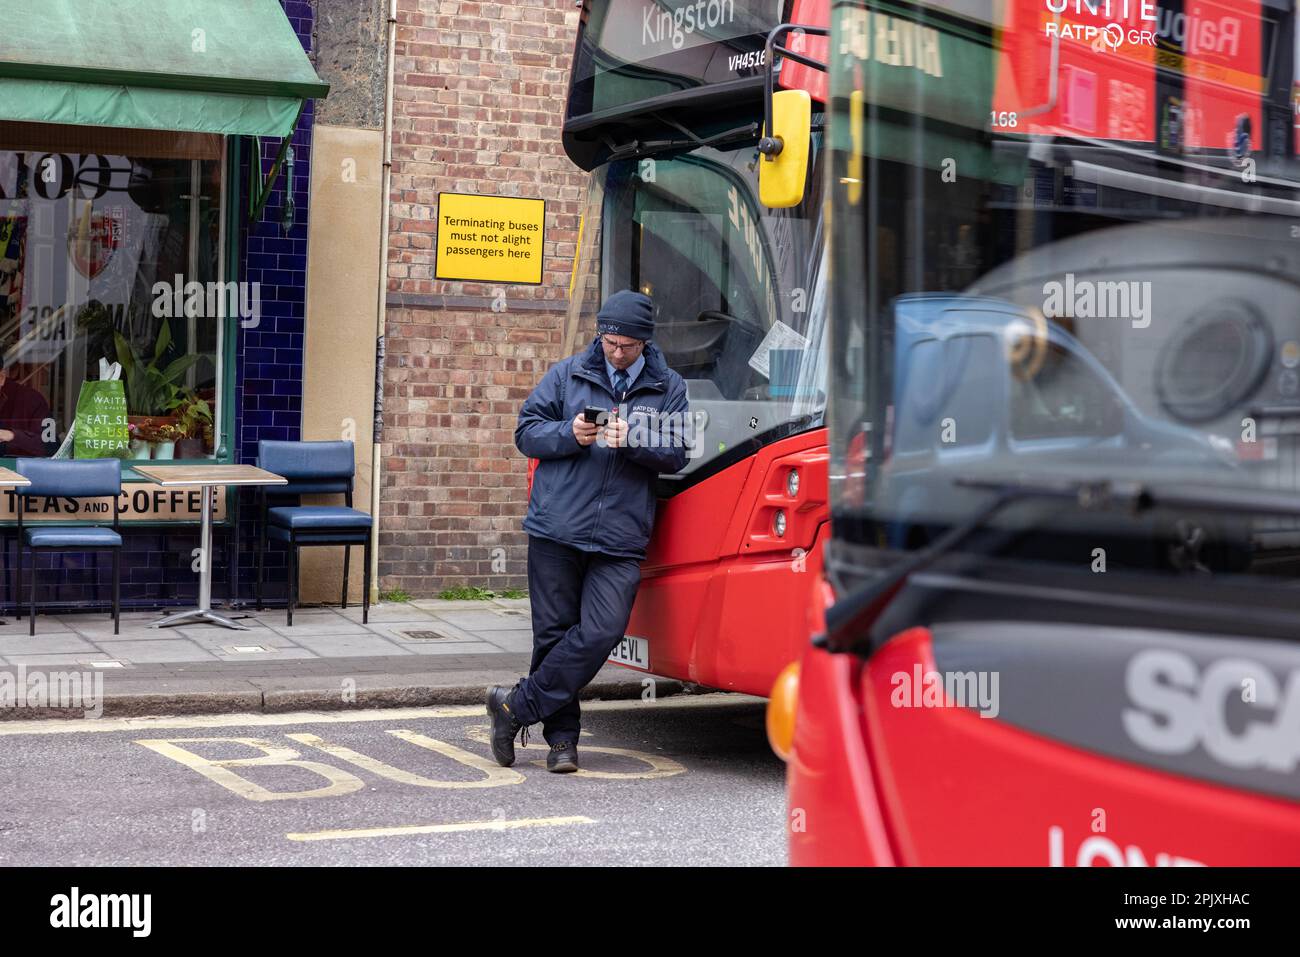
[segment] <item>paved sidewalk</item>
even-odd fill
[[[28,621],[10,618],[0,628],[0,674],[34,673],[70,672],[103,673],[103,714],[114,716],[238,712],[272,712],[481,702],[488,684],[511,684],[528,670],[532,642],[528,599],[499,599],[488,601],[419,600],[371,606],[369,624],[361,624],[361,607],[296,609],[293,628],[286,626],[284,608],[247,613],[248,632],[201,624],[159,629],[147,627],[160,614],[152,612],[123,613],[120,635],[113,635],[111,619],[105,614],[38,615],[36,637],[28,637]],[[608,664],[588,688],[584,697],[640,697],[645,674]],[[81,717],[83,711],[0,706],[0,718]],[[681,692],[681,682],[655,678],[656,696]]]

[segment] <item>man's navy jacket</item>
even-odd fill
[[[528,533],[587,551],[642,560],[654,521],[656,475],[678,472],[687,463],[688,403],[685,381],[668,367],[660,350],[651,342],[644,348],[645,366],[625,397],[615,396],[605,368],[604,352],[598,337],[587,350],[564,359],[551,367],[523,404],[515,433],[516,447],[525,455],[539,460],[524,526]],[[590,446],[579,445],[571,423],[588,405],[607,410],[617,406],[629,425],[629,447],[615,449],[604,446],[603,439]]]

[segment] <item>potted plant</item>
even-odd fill
[[[172,341],[169,323],[164,319],[154,346],[152,357],[147,362],[120,333],[114,332],[117,361],[122,365],[128,409],[128,421],[138,424],[172,424],[176,420],[172,414],[183,399],[182,391],[178,384],[185,372],[201,358],[196,355],[181,356],[164,366],[160,364]]]
[[[165,460],[175,459],[175,442],[182,436],[178,428],[173,424],[164,423],[156,426],[156,438],[153,444],[153,459]]]
[[[177,416],[176,427],[182,437],[179,441],[176,449],[177,457],[183,459],[202,458],[211,447],[213,436],[213,417],[211,407],[207,401],[190,390],[176,410]]]
[[[159,458],[158,447],[166,438],[165,425],[144,416],[137,422],[128,424],[128,432],[143,445],[141,458]]]
[[[129,458],[138,460],[143,459],[148,460],[151,456],[151,444],[149,439],[145,438],[139,425],[128,422],[129,444],[130,451]]]

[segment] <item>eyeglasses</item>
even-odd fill
[[[635,340],[630,343],[618,343],[612,342],[607,336],[602,336],[601,339],[603,345],[608,349],[615,352],[621,351],[626,352],[634,352],[644,347],[645,342]]]

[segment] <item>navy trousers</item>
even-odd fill
[[[579,691],[589,683],[624,636],[640,580],[640,561],[584,551],[544,538],[529,536],[528,569],[534,644],[529,676],[521,680],[510,702],[516,719],[526,725],[542,721],[544,739],[552,745],[562,741],[577,743],[580,731]]]

